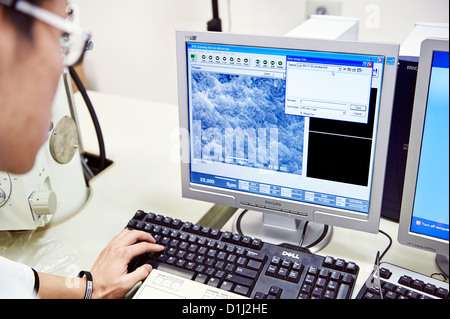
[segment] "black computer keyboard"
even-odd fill
[[[381,263],[379,268],[380,286],[376,283],[375,279],[369,280],[368,285],[364,285],[357,294],[356,299],[387,299],[449,299],[449,284],[441,281],[395,265],[387,263]]]
[[[258,239],[191,223],[139,210],[125,228],[146,231],[153,235],[158,244],[165,246],[165,251],[140,255],[131,261],[128,268],[132,271],[144,263],[149,263],[155,268],[168,271],[202,283],[255,299],[271,299],[275,298],[290,299],[347,299],[351,297],[359,270],[355,263],[328,256],[324,257],[311,253],[307,250],[289,245],[274,245]]]

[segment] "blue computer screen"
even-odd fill
[[[369,212],[370,192],[374,154],[374,138],[377,125],[384,65],[389,62],[384,56],[292,50],[246,46],[222,45],[203,43],[187,43],[191,160],[191,182],[199,184],[339,208],[365,213]]]
[[[417,233],[443,239],[449,240],[449,52],[434,52],[429,88],[419,166],[411,227],[411,231]]]

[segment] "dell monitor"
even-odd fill
[[[177,37],[182,193],[185,197],[243,209],[246,214],[239,216],[239,228],[244,234],[274,243],[300,243],[314,252],[330,239],[332,225],[374,233],[378,232],[399,49],[399,45],[328,40],[242,35],[219,33],[178,31]]]
[[[448,262],[449,252],[449,43],[448,39],[428,39],[423,41],[421,49],[412,120],[408,155],[407,159],[405,179],[400,218],[398,241],[402,244],[437,253],[437,264],[445,274],[449,275],[449,266]]]

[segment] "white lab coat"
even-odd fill
[[[24,299],[37,298],[34,290],[35,280],[34,274],[31,268],[23,264],[15,262],[0,256],[0,299]]]

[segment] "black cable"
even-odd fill
[[[379,230],[379,232],[386,236],[389,240],[389,244],[382,254],[380,255],[379,259],[381,262],[381,260],[390,248],[392,244],[392,238],[385,232],[381,230]]]
[[[306,246],[302,247],[303,248],[308,249],[308,250],[313,247],[319,244],[327,236],[329,229],[330,226],[325,224],[323,225],[323,230],[321,235],[320,235],[318,239],[312,243]]]
[[[300,241],[298,245],[300,247],[302,247],[304,239],[305,239],[306,235],[307,228],[309,223],[309,221],[305,221],[304,224],[303,230],[301,236]]]
[[[99,158],[100,160],[98,169],[100,173],[106,166],[106,156],[104,140],[99,122],[93,106],[84,86],[77,73],[73,67],[69,67],[69,71],[71,76],[74,81],[84,100],[91,116],[95,129],[98,141],[99,147]]]
[[[434,273],[430,275],[430,277],[436,279],[435,276],[440,276],[444,279],[442,280],[446,282],[448,281],[448,277],[445,274],[441,272],[442,273]],[[439,278],[438,280],[440,280]]]
[[[238,217],[237,221],[236,222],[236,227],[237,231],[240,235],[244,235],[241,228],[241,221],[243,217],[248,211],[246,208]]]
[[[219,0],[212,0],[213,17],[214,19],[219,18],[218,1]]]
[[[208,21],[207,26],[207,30],[210,31],[221,32],[222,30],[222,25],[221,20],[219,16],[218,0],[212,0],[212,4],[213,18],[212,20]]]

